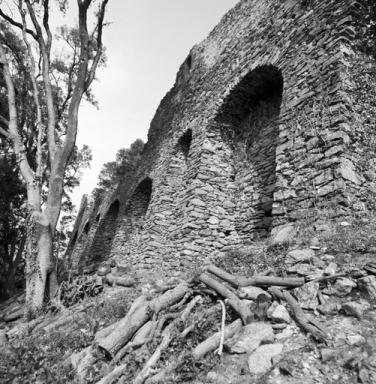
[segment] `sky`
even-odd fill
[[[228,10],[235,6],[238,0],[109,0],[106,20],[111,23],[104,31],[103,40],[108,58],[106,67],[97,72],[98,81],[94,83],[92,90],[99,104],[98,110],[86,103],[82,103],[79,115],[79,128],[77,143],[80,148],[84,143],[90,146],[93,156],[91,169],[85,170],[79,187],[73,193],[73,201],[78,208],[83,194],[90,193],[97,183],[100,170],[103,164],[114,159],[118,149],[129,147],[132,142],[138,138],[146,141],[149,125],[162,98],[173,85],[179,67],[193,46],[204,39]],[[73,7],[68,14],[75,12]]]

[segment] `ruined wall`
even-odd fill
[[[373,137],[372,129],[375,125],[375,108],[367,93],[376,88],[367,71],[375,66],[375,58],[362,48],[369,36],[360,31],[372,2],[304,0],[243,0],[223,18],[207,39],[193,48],[179,70],[175,84],[162,101],[151,124],[143,158],[137,174],[117,189],[109,201],[102,204],[102,210],[108,209],[110,202],[119,201],[115,232],[111,237],[110,250],[105,250],[106,258],[114,258],[141,273],[147,270],[162,271],[172,274],[184,267],[194,267],[208,256],[268,235],[271,229],[284,223],[304,219],[320,207],[331,206],[330,213],[333,217],[349,213],[355,207],[360,212],[367,208],[367,194],[376,177],[367,173],[362,154],[364,137]],[[91,241],[93,254],[104,243]],[[376,157],[370,152],[368,163],[376,162]]]

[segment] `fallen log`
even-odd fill
[[[105,354],[108,358],[112,359],[121,348],[130,340],[140,327],[150,320],[153,314],[158,314],[161,310],[169,307],[180,300],[188,292],[189,288],[186,283],[181,283],[173,289],[164,293],[163,295],[145,303],[134,303],[126,316],[119,322],[117,327],[108,335],[104,337],[100,337],[96,338],[98,346]]]
[[[243,277],[239,276],[235,276],[213,265],[205,266],[205,271],[209,272],[213,274],[236,287],[236,288],[250,286],[266,287],[273,286],[294,287],[298,287],[304,285],[305,281],[304,277],[288,277],[288,278],[269,276],[254,276],[250,278]]]
[[[328,340],[328,334],[324,327],[320,325],[317,321],[306,315],[298,303],[289,292],[285,291],[281,291],[275,287],[270,287],[269,292],[274,296],[287,302],[289,305],[295,319],[299,326],[312,335],[317,341],[324,342]]]
[[[217,292],[223,297],[228,299],[228,303],[240,316],[244,324],[248,324],[254,320],[254,316],[247,303],[244,302],[239,299],[238,296],[220,282],[212,278],[207,274],[204,273],[199,276],[199,280],[209,287],[213,289]]]
[[[129,277],[117,276],[110,274],[109,274],[105,276],[105,279],[106,283],[112,286],[113,285],[118,285],[126,287],[130,287],[136,284],[136,282],[133,278]]]
[[[219,347],[220,342],[221,338],[221,332],[217,332],[201,343],[195,347],[192,353],[194,359],[198,360],[205,356],[208,353],[214,350]],[[224,334],[224,340],[228,339],[235,335],[242,328],[242,324],[239,318],[229,325],[225,327]]]

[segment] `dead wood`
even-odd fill
[[[317,278],[311,279],[307,279],[307,283],[309,281],[318,282],[322,282],[331,280],[336,279],[341,277],[345,277],[348,275],[345,273],[339,273],[337,274],[336,274],[328,276],[322,276]]]
[[[105,278],[106,283],[107,283],[112,286],[113,285],[118,285],[126,287],[130,287],[136,284],[136,282],[133,278],[129,277],[117,276],[111,274],[107,274]]]
[[[309,333],[318,341],[323,342],[328,340],[328,334],[324,327],[320,325],[317,321],[306,315],[298,303],[289,292],[285,291],[281,291],[275,287],[270,287],[269,292],[276,297],[285,301],[289,304],[291,310],[296,321],[305,331]]]
[[[240,300],[237,295],[233,293],[233,292],[218,281],[212,278],[208,274],[204,273],[199,276],[199,280],[217,292],[223,297],[228,299],[228,303],[240,316],[244,324],[248,324],[255,318],[249,307],[248,304]]]
[[[221,332],[217,332],[201,343],[197,346],[195,348],[192,353],[194,359],[198,360],[203,357],[208,353],[214,350],[219,346],[221,337]],[[242,328],[242,324],[239,318],[229,325],[225,327],[224,336],[224,340],[228,339],[235,335]]]
[[[176,319],[168,325],[162,333],[162,341],[149,359],[146,363],[141,371],[139,372],[134,381],[134,384],[143,384],[148,377],[154,373],[154,368],[153,368],[160,358],[162,353],[169,345],[173,337],[173,331],[176,325],[177,319]],[[186,321],[189,315],[193,309],[196,304],[201,301],[202,298],[200,296],[196,296],[187,306],[182,312],[180,316],[179,315],[179,320]]]
[[[205,267],[205,271],[207,271],[238,288],[240,287],[253,286],[267,286],[265,287],[274,286],[297,287],[301,286],[305,284],[305,279],[302,277],[288,277],[288,278],[269,276],[254,276],[250,278],[243,277],[239,276],[235,276],[213,265],[208,265],[210,266]]]
[[[125,373],[126,373],[129,368],[128,364],[123,364],[116,367],[116,368],[104,377],[99,381],[98,380],[97,384],[110,384],[115,383],[117,379],[118,379]]]
[[[115,357],[114,361],[119,361],[123,358],[126,353],[134,350],[135,349],[140,347],[151,339],[157,325],[156,321],[151,320],[144,324],[136,333],[130,342],[126,344],[123,348],[118,351]]]
[[[126,316],[121,320],[116,328],[108,335],[102,338],[98,337],[96,340],[100,349],[104,351],[107,357],[113,358],[120,349],[130,340],[140,327],[144,325],[154,314],[158,314],[161,310],[169,307],[180,300],[188,291],[188,285],[185,283],[181,283],[173,289],[164,293],[163,295],[145,303],[138,303],[135,306],[137,299]]]

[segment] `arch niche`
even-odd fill
[[[250,71],[234,88],[226,98],[216,118],[216,123],[220,128],[222,140],[231,150],[231,161],[234,174],[230,178],[236,185],[234,200],[236,205],[235,226],[236,231],[243,240],[267,235],[271,228],[272,218],[273,195],[276,181],[276,152],[279,130],[279,117],[283,91],[283,78],[281,73],[275,66],[265,65]]]

